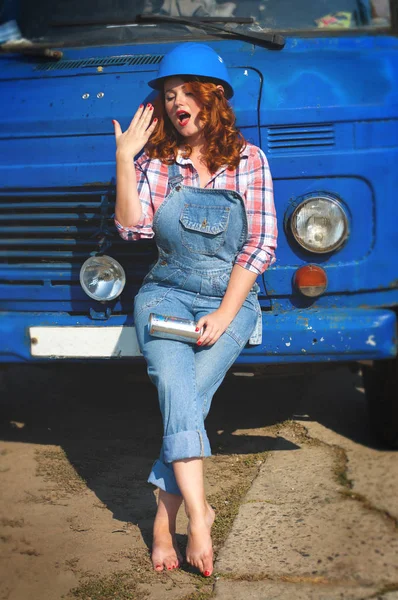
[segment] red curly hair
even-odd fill
[[[186,89],[193,94],[203,106],[198,116],[203,124],[203,132],[206,143],[203,158],[210,173],[215,173],[222,165],[228,165],[229,170],[235,169],[239,165],[241,150],[247,144],[244,138],[235,125],[235,116],[233,111],[220,88],[213,82],[196,77],[197,78],[182,78],[187,84]],[[145,147],[145,151],[150,158],[157,158],[165,164],[172,164],[176,159],[179,149],[183,148],[185,158],[190,156],[192,149],[185,141],[184,137],[179,134],[172,124],[165,110],[165,98],[162,91],[154,102],[154,116],[158,118],[158,125]]]

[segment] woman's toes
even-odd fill
[[[170,557],[166,557],[164,561],[164,564],[167,569],[168,570],[172,570],[178,567],[178,561],[175,556],[168,556]]]

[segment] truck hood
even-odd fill
[[[81,185],[90,181],[90,165],[97,171],[99,162],[103,165],[103,181],[110,181],[114,171],[114,140],[112,119],[118,119],[123,129],[127,128],[139,104],[153,101],[156,94],[148,87],[148,81],[153,78],[163,54],[144,54],[135,49],[134,53],[111,56],[96,56],[95,49],[91,49],[92,55],[77,59],[71,58],[55,63],[34,63],[31,58],[28,63],[9,58],[1,60],[0,94],[7,99],[8,110],[0,115],[0,151],[6,158],[0,168],[7,188],[21,185],[20,172],[24,171],[24,185],[31,186],[35,182],[29,176],[29,170],[46,166],[49,178],[48,185],[54,185],[51,173],[56,171],[57,185]],[[259,143],[258,107],[261,89],[261,80],[257,70],[233,66],[230,71],[235,93],[233,103],[237,108],[239,124],[245,135],[255,143]],[[89,169],[78,175],[83,162]],[[28,152],[21,152],[21,140],[26,140],[24,147]]]

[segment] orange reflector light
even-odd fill
[[[327,285],[327,275],[323,268],[322,268],[317,265],[313,265],[309,264],[302,267],[297,270],[294,276],[294,285],[302,294],[308,297],[316,297],[325,292]]]

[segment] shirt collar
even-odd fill
[[[194,167],[193,163],[189,157],[184,157],[182,153],[182,152],[179,151],[177,155],[176,162],[178,164],[183,166],[188,164]],[[247,145],[242,148],[241,153],[241,158],[245,158],[249,157],[250,152],[248,147]],[[228,168],[227,165],[222,165],[217,171],[211,178],[211,180],[213,179]]]

